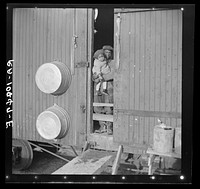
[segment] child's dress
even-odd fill
[[[95,59],[93,68],[92,70],[93,74],[96,73],[98,75],[102,74],[106,74],[110,72],[110,68],[107,63],[106,61],[102,61],[102,62],[97,59]],[[107,82],[103,81],[105,82],[101,82],[101,80],[96,86],[96,90],[99,91],[102,84],[103,90],[105,90],[107,89]]]

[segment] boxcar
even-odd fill
[[[13,8],[13,15],[13,109],[13,138],[31,141],[56,143],[63,146],[69,145],[83,147],[87,140],[97,148],[108,150],[117,150],[120,143],[124,146],[124,151],[131,153],[144,153],[147,148],[153,144],[153,129],[159,118],[167,125],[174,127],[181,127],[182,55],[182,11],[177,9],[172,10],[146,9],[114,9],[114,59],[115,63],[114,90],[114,103],[106,105],[114,107],[113,115],[96,116],[92,107],[98,105],[93,102],[93,82],[91,78],[91,71],[93,64],[92,56],[94,51],[94,10],[90,8]],[[62,137],[57,137],[53,127],[48,136],[48,131],[43,131],[44,136],[38,132],[37,123],[49,125],[52,120],[57,120],[62,128],[63,112],[61,117],[54,112],[48,113],[48,109],[56,105],[68,114],[68,129]],[[93,120],[113,121],[113,135],[102,135],[93,132]],[[53,85],[57,86],[57,82],[68,82],[66,91],[58,93],[53,89]],[[52,64],[58,62],[65,66],[59,69]],[[37,75],[42,66],[49,66],[49,68]],[[51,85],[44,86],[49,81],[54,83]],[[68,70],[68,75],[61,72]],[[46,110],[47,114],[41,116]]]

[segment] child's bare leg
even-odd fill
[[[96,86],[96,95],[101,95],[100,89],[101,87],[101,82],[99,82]]]
[[[103,91],[102,93],[106,95],[109,95],[107,91],[107,82],[104,82],[102,83]]]
[[[96,91],[99,91],[101,85],[100,81],[96,86]]]
[[[105,80],[103,83],[102,81],[103,90],[106,90],[107,88],[107,82]]]

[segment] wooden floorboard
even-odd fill
[[[93,120],[104,121],[114,122],[113,121],[113,115],[99,114],[95,113],[97,114],[93,114]]]
[[[116,155],[116,153],[103,151],[89,149],[79,156],[76,157],[68,163],[63,166],[51,174],[68,174],[66,175],[79,174],[81,175],[86,174],[100,174],[107,166],[113,162]]]

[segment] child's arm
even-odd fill
[[[103,79],[102,75],[104,74],[100,73],[99,72],[98,77],[101,81]]]
[[[101,62],[99,60],[95,59],[94,61],[94,65],[92,69],[93,73],[96,72],[98,76],[99,73],[100,75],[101,70],[100,65]]]
[[[113,59],[109,64],[111,71],[108,73],[103,75],[103,79],[106,81],[113,80],[114,76],[115,68],[115,63]]]
[[[95,72],[92,76],[92,80],[96,83],[98,83],[102,81],[103,77]]]

